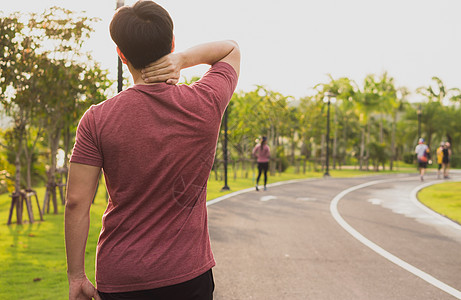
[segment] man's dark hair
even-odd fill
[[[132,6],[125,6],[120,8],[115,14],[110,24],[110,33],[111,37],[129,62],[137,69],[141,69],[150,63],[170,53],[172,48],[173,36],[173,23],[171,17],[164,8],[152,1],[146,0],[140,0]]]

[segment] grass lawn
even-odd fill
[[[68,299],[68,286],[67,282],[64,235],[64,208],[60,203],[58,206],[59,212],[55,215],[51,213],[44,216],[45,221],[30,224],[6,226],[11,199],[8,195],[0,195],[0,299]],[[105,189],[99,188],[98,196],[91,210],[91,223],[86,254],[86,269],[89,279],[94,279],[94,268],[96,244],[101,225],[101,217],[106,205],[105,198]],[[44,196],[45,188],[37,189],[41,207]],[[39,220],[39,214],[34,201],[34,218]],[[13,214],[13,222],[17,219]],[[23,219],[27,218],[25,211]]]
[[[418,193],[418,199],[424,204],[433,210],[461,224],[461,182],[446,182],[444,183],[432,185],[422,190]]]
[[[67,299],[68,291],[66,272],[65,247],[64,240],[64,207],[59,204],[59,214],[45,214],[45,222],[37,222],[33,224],[15,225],[6,226],[11,199],[9,195],[3,194],[0,198],[0,299],[26,299],[30,300]],[[89,280],[94,280],[95,249],[101,225],[101,218],[106,206],[106,195],[105,188],[101,185],[94,205],[91,210],[91,223],[86,254],[86,270]],[[224,182],[215,180],[212,173],[208,186],[208,200],[239,190],[254,186],[254,180],[251,170],[247,179],[238,178],[234,180],[230,171],[228,184],[232,190],[225,192],[220,192]],[[323,173],[310,171],[305,174],[297,174],[290,168],[287,172],[269,177],[269,183],[293,179],[322,177]],[[334,177],[348,177],[372,175],[390,173],[390,171],[372,172],[367,172],[351,169],[331,170],[330,174]],[[41,206],[44,196],[44,188],[37,188]],[[411,167],[392,172],[415,172],[415,168]],[[37,220],[38,213],[35,203],[32,204],[35,209],[34,215]]]

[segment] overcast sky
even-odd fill
[[[156,1],[168,10],[175,23],[176,50],[181,51],[198,43],[224,39],[235,39],[240,45],[242,56],[241,76],[237,89],[248,91],[258,84],[279,92],[296,97],[306,96],[315,84],[328,82],[327,73],[336,78],[347,76],[360,84],[368,73],[380,74],[385,71],[395,78],[397,85],[407,87],[412,91],[418,87],[430,85],[432,76],[439,76],[448,87],[461,87],[461,1],[457,0],[388,0],[384,1],[366,0],[286,0],[282,1],[268,0],[237,0],[229,1],[215,0],[173,1],[160,0]],[[0,10],[5,12],[20,11],[40,12],[47,7],[55,5],[79,11],[84,10],[90,15],[99,17],[103,20],[95,27],[95,32],[87,47],[93,50],[93,57],[102,63],[103,67],[109,69],[114,79],[116,75],[116,56],[115,47],[109,36],[108,27],[116,5],[116,0],[1,0]],[[187,76],[200,75],[207,69],[203,66],[182,71]],[[133,4],[134,0],[125,0],[125,4]]]

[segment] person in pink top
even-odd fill
[[[253,156],[256,157],[258,166],[258,175],[256,181],[256,191],[259,191],[258,185],[262,172],[264,172],[264,189],[266,192],[267,188],[267,172],[269,167],[270,155],[270,148],[267,144],[267,137],[263,136],[260,144],[256,145],[254,148],[252,152]]]
[[[240,69],[240,49],[234,41],[225,41],[202,44],[178,53],[174,53],[173,23],[167,11],[152,1],[138,1],[132,6],[126,6],[117,10],[110,25],[110,33],[121,59],[127,65],[135,85],[99,104],[90,107],[80,120],[70,164],[65,213],[65,235],[70,299],[213,299],[214,282],[211,269],[215,264],[210,244],[207,221],[206,198],[207,181],[214,159],[222,116],[236,87]],[[109,196],[107,208],[102,217],[102,227],[97,246],[96,269],[96,288],[85,274],[85,249],[88,235],[91,204],[102,168]],[[199,64],[207,64],[212,66],[201,79],[190,86],[177,84],[181,70]]]

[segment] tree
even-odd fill
[[[335,168],[337,160],[340,156],[344,160],[347,149],[347,128],[349,127],[348,123],[355,118],[351,118],[351,114],[354,114],[353,107],[353,99],[359,95],[359,89],[353,81],[346,77],[342,77],[338,79],[335,79],[329,74],[330,82],[319,84],[314,87],[317,91],[317,99],[321,102],[327,93],[334,95],[337,103],[333,107],[333,144],[332,148],[333,168]],[[338,141],[338,132],[342,129],[343,133],[341,142]],[[338,145],[341,145],[340,149],[338,149]]]
[[[50,150],[50,163],[48,175],[47,191],[44,203],[46,207],[50,194],[53,200],[54,212],[57,213],[56,189],[55,173],[56,169],[56,154],[61,142],[63,130],[65,132],[64,147],[68,153],[77,122],[81,115],[91,104],[105,100],[105,92],[112,82],[107,79],[107,71],[102,70],[82,48],[84,41],[88,38],[97,19],[84,16],[61,8],[54,7],[39,15],[30,13],[26,24],[19,22],[16,14],[1,19],[1,41],[0,54],[2,58],[0,65],[2,72],[0,86],[3,106],[15,121],[14,143],[19,163],[23,148],[29,164],[38,138],[43,132],[48,139]],[[16,180],[16,190],[20,190],[20,179],[18,174]],[[20,164],[17,162],[17,173],[20,174]],[[35,133],[32,137],[29,133]]]
[[[31,126],[37,111],[38,90],[36,88],[37,78],[34,74],[37,72],[38,66],[44,57],[32,50],[37,47],[37,39],[29,35],[24,24],[19,21],[18,14],[13,14],[9,16],[2,16],[0,19],[0,58],[0,68],[1,72],[0,89],[1,93],[0,102],[5,110],[6,114],[12,118],[14,124],[12,129],[9,133],[9,146],[5,146],[15,153],[15,188],[12,197],[12,203],[8,223],[10,225],[13,209],[16,206],[17,220],[18,225],[22,223],[21,168],[21,158],[25,145],[26,134]],[[31,209],[27,201],[30,221],[33,221]]]
[[[392,121],[391,138],[391,147],[390,164],[390,169],[392,172],[393,168],[394,161],[398,159],[397,156],[396,134],[398,113],[403,111],[405,107],[406,99],[409,93],[406,88],[400,87],[396,92],[394,97],[390,99]]]
[[[41,98],[42,117],[45,125],[44,129],[50,146],[50,163],[48,173],[47,191],[44,202],[44,210],[48,205],[49,199],[52,198],[55,213],[57,213],[56,184],[56,155],[64,132],[64,147],[67,154],[70,150],[70,145],[73,131],[78,120],[85,109],[91,104],[97,103],[105,99],[105,91],[112,84],[107,78],[107,71],[101,70],[98,64],[94,62],[89,54],[83,52],[83,44],[93,30],[93,25],[97,18],[90,18],[62,8],[54,7],[39,15],[32,15],[29,22],[29,26],[36,37],[48,42],[42,44],[43,54],[49,59],[40,66],[45,71],[46,84],[41,86],[44,97]]]

